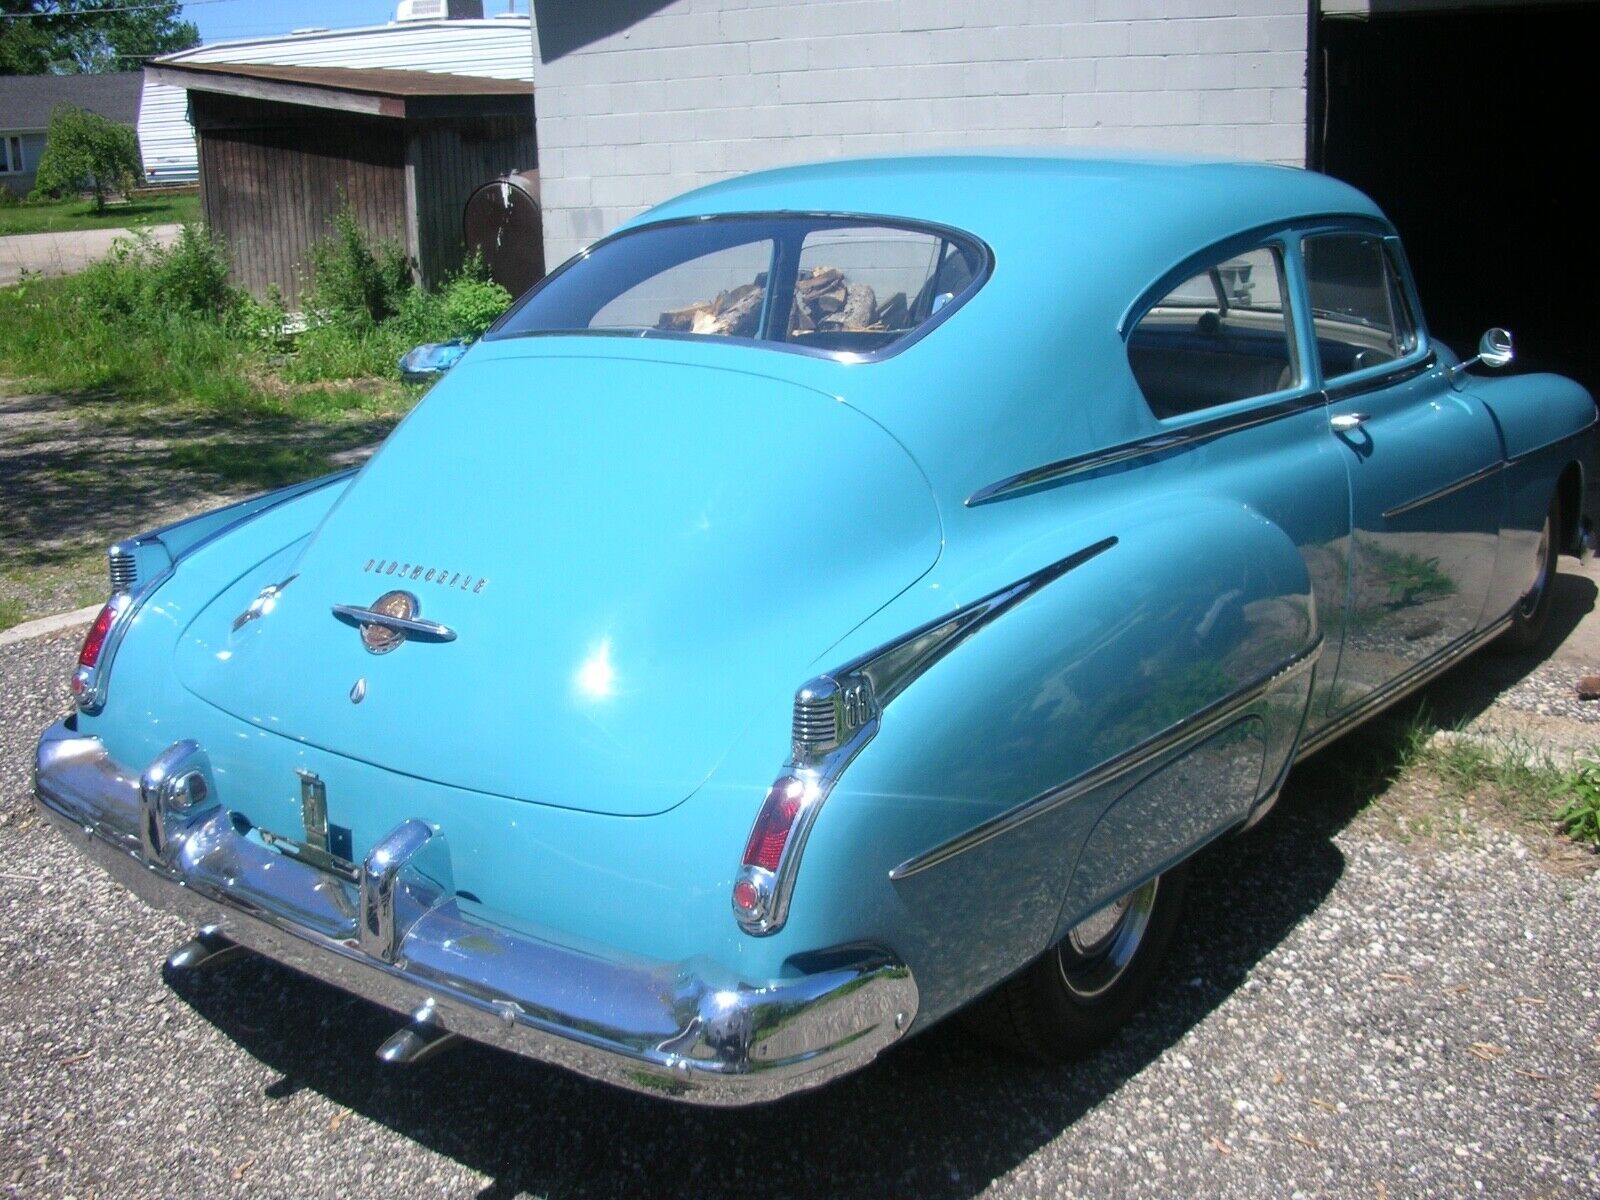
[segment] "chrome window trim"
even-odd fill
[[[965,230],[920,218],[870,213],[803,210],[744,210],[664,219],[625,225],[579,251],[522,295],[485,333],[480,341],[508,341],[516,339],[572,337],[620,339],[627,341],[682,341],[700,345],[721,345],[776,351],[847,364],[880,362],[904,351],[945,322],[987,284],[993,273],[996,258],[987,241]],[[981,253],[982,263],[965,288],[906,335],[877,350],[865,353],[816,349],[792,343],[746,338],[722,338],[666,331],[568,330],[505,332],[504,327],[549,284],[611,242],[645,230],[725,220],[776,218],[801,219],[869,224],[936,235],[948,241],[964,242]]]
[[[1379,365],[1368,369],[1378,374],[1352,373],[1342,377],[1337,385],[1324,388],[1330,403],[1340,402],[1371,392],[1395,386],[1426,374],[1438,364],[1437,353],[1429,346],[1421,346],[1409,357],[1392,363]]]
[[[965,507],[975,507],[1013,493],[1113,465],[1161,453],[1178,450],[1241,430],[1265,424],[1325,406],[1326,400],[1320,391],[1299,391],[1277,400],[1269,399],[1246,410],[1204,419],[1187,425],[1148,435],[1106,448],[1077,455],[1038,466],[989,484],[972,493],[965,501]]]
[[[1385,521],[1418,509],[1466,488],[1490,478],[1502,471],[1506,465],[1503,461],[1496,461],[1453,482],[1384,511],[1382,515]]]
[[[1188,717],[1084,773],[899,864],[888,873],[891,880],[897,882],[934,867],[1037,818],[1074,799],[1138,769],[1185,742],[1198,739],[1241,715],[1254,703],[1312,667],[1318,661],[1325,642],[1320,633],[1310,645],[1241,688],[1214,701]]]

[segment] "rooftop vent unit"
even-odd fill
[[[399,23],[435,20],[450,20],[483,19],[483,0],[399,0],[395,20]]]

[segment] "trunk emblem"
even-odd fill
[[[332,605],[332,612],[338,618],[359,627],[363,644],[370,653],[379,654],[390,652],[409,638],[446,642],[455,640],[456,634],[448,626],[419,619],[420,604],[412,593],[397,590],[385,593],[368,607],[349,605]]]

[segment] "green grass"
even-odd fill
[[[1576,842],[1600,845],[1600,761],[1573,762],[1515,732],[1481,733],[1460,729],[1440,729],[1424,707],[1389,728],[1390,762],[1387,777],[1373,792],[1384,793],[1393,785],[1414,785],[1399,788],[1391,815],[1401,836],[1472,838],[1474,823],[1481,818],[1528,832],[1561,833]]]
[[[50,279],[30,274],[0,297],[0,457],[15,504],[0,505],[0,596],[12,621],[67,610],[86,588],[102,589],[104,547],[112,541],[245,495],[322,475],[363,458],[418,399],[421,389],[400,382],[394,360],[413,344],[479,334],[511,300],[472,263],[435,293],[415,288],[387,251],[373,253],[352,217],[342,217],[338,238],[312,258],[313,285],[304,298],[313,328],[291,337],[281,304],[258,302],[230,285],[226,250],[197,226],[186,225],[170,247],[136,235],[78,274]],[[6,404],[4,393],[27,393],[26,398]]]
[[[13,205],[0,205],[0,236],[22,233],[78,231],[82,230],[128,228],[160,224],[195,222],[199,219],[199,197],[195,193],[168,197],[110,202],[102,213],[95,213],[93,202],[76,199],[38,203],[24,202]]]
[[[11,597],[0,597],[0,631],[19,624],[24,618],[25,610],[21,600]]]

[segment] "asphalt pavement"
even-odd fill
[[[107,255],[117,240],[135,236],[135,231],[123,227],[59,232],[16,234],[0,237],[0,287],[17,283],[23,271],[49,275],[65,274],[77,271]],[[178,223],[145,226],[136,232],[147,234],[160,244],[166,245],[175,240],[181,227]]]
[[[36,733],[62,710],[76,633],[0,646],[0,1196],[31,1197],[392,1197],[635,1196],[1057,1197],[1600,1196],[1600,876],[1554,872],[1516,836],[1490,829],[1453,847],[1394,840],[1362,817],[1371,795],[1338,770],[1351,755],[1378,753],[1355,736],[1301,765],[1279,810],[1251,835],[1222,844],[1201,859],[1159,998],[1108,1051],[1071,1067],[1034,1066],[983,1048],[956,1022],[938,1026],[828,1089],[759,1110],[722,1112],[681,1109],[469,1045],[414,1068],[382,1068],[371,1053],[396,1024],[390,1015],[254,957],[169,979],[161,959],[190,932],[114,886],[32,813],[28,774]]]

